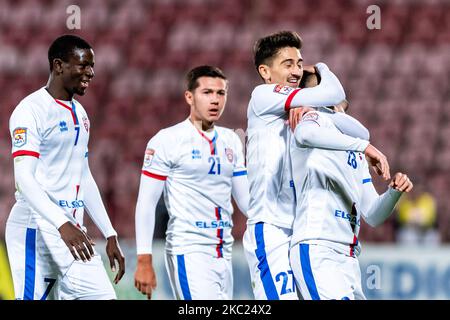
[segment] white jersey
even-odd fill
[[[288,118],[287,112],[291,107],[308,106],[314,106],[318,107],[338,104],[345,98],[345,93],[339,81],[323,62],[316,65],[320,72],[322,79],[320,84],[316,87],[303,89],[273,84],[265,84],[257,86],[252,93],[247,112],[248,122],[247,160],[250,199],[248,211],[248,224],[254,224],[260,222],[266,222],[284,228],[292,228],[295,210],[295,194],[290,162],[289,149],[292,133],[289,127],[285,122]]]
[[[244,163],[242,143],[237,135],[231,130],[223,127],[215,126],[210,138],[203,132],[194,127],[190,120],[186,120],[178,124],[160,131],[149,141],[146,149],[142,173],[156,179],[165,180],[164,197],[169,216],[168,228],[166,234],[166,251],[170,254],[183,254],[191,252],[204,252],[219,257],[231,258],[232,244],[234,240],[231,234],[233,209],[231,201],[232,181],[233,177],[247,174]]]
[[[248,124],[247,159],[248,175],[250,190],[250,200],[248,212],[248,224],[254,224],[260,222],[268,222],[284,228],[291,228],[295,205],[288,145],[291,138],[291,131],[285,123],[287,119],[286,111],[292,98],[299,90],[271,84],[258,85],[253,91],[247,112]]]
[[[291,246],[301,242],[315,244],[319,243],[331,247],[349,255],[354,255],[354,247],[358,245],[358,235],[360,227],[360,222],[363,194],[365,189],[362,185],[371,183],[371,178],[365,157],[361,152],[347,151],[337,151],[299,146],[294,138],[291,147],[293,174],[296,187],[297,204]],[[304,116],[302,121],[309,121],[313,122],[322,128],[329,128],[338,131],[329,115],[321,112],[309,112]]]
[[[87,162],[89,133],[89,122],[86,112],[80,103],[74,100],[70,101],[63,101],[55,99],[49,94],[45,88],[41,88],[23,99],[15,109],[10,117],[10,131],[12,139],[12,156],[33,156],[39,159],[36,171],[35,178],[48,197],[63,210],[67,218],[83,229],[84,202],[83,197],[83,189],[81,185],[83,169]],[[39,229],[54,233],[59,234],[54,226],[37,213],[27,202],[19,190],[15,192],[16,200],[16,205],[26,210],[12,210],[7,223],[18,224],[28,228]]]

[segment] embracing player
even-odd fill
[[[369,164],[362,152],[326,150],[314,147],[334,140],[338,130],[333,122],[329,113],[311,110],[305,113],[295,131],[295,138],[292,142],[291,149],[294,182],[296,186],[297,203],[290,252],[290,260],[296,282],[304,299],[320,300],[325,299],[365,299],[361,283],[361,274],[357,256],[360,251],[358,236],[362,217],[370,226],[377,226],[389,217],[402,193],[412,191],[413,185],[407,175],[399,172],[393,177],[386,192],[379,196],[373,185],[369,170]],[[375,170],[386,180],[390,178],[389,169],[375,166]],[[371,161],[370,165],[377,165]]]
[[[255,47],[254,58],[255,66],[264,83],[253,90],[248,107],[248,129],[247,158],[248,176],[250,188],[250,197],[247,226],[244,236],[243,243],[250,270],[254,295],[256,299],[298,299],[289,260],[289,248],[296,205],[295,192],[296,187],[292,178],[289,148],[291,137],[291,131],[286,123],[289,113],[296,114],[296,108],[303,106],[330,106],[337,105],[345,99],[345,93],[339,81],[323,62],[307,70],[313,73],[318,72],[321,79],[319,85],[313,88],[298,88],[303,74],[303,61],[300,51],[303,42],[296,32],[282,31],[257,40]],[[341,131],[335,132],[334,139],[325,143],[319,147],[331,149],[361,151],[378,162],[387,163],[385,157],[369,144],[369,141],[356,137],[350,137],[343,133],[361,132],[353,127],[361,125],[337,114],[333,118]]]

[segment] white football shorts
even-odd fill
[[[231,260],[224,258],[219,258],[203,252],[195,252],[179,255],[165,254],[165,263],[174,297],[178,300],[228,300],[232,299],[233,289],[233,282],[232,265]]]
[[[365,296],[362,290],[360,266],[357,258],[344,254],[326,246],[314,244],[298,243],[291,248],[290,255],[291,264],[296,282],[300,290],[301,294],[305,300],[366,300]]]
[[[299,298],[289,260],[289,248],[292,230],[265,223],[261,222],[248,225],[243,238],[243,245],[250,271],[253,291],[256,300],[298,300]]]
[[[69,249],[59,235],[54,234],[14,224],[7,224],[5,236],[9,261],[13,279],[15,298],[19,300],[44,300],[48,299],[67,300],[103,300],[116,299],[116,295],[105,269],[100,256],[94,249],[94,255],[90,261],[84,262],[80,260],[76,261],[73,257]]]

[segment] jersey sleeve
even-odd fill
[[[341,103],[345,98],[345,92],[338,78],[331,72],[326,64],[322,63],[319,63],[315,65],[321,76],[321,80],[318,86],[306,88],[293,95],[288,104],[288,108],[294,107],[307,106],[322,107],[327,106],[331,106]]]
[[[362,217],[367,223],[373,227],[377,226],[384,222],[392,214],[395,207],[402,194],[402,192],[396,190],[391,187],[388,188],[383,194],[379,195],[372,183],[368,167],[366,166],[362,182],[362,193],[360,207]]]
[[[314,125],[325,128],[326,127],[331,127],[329,119],[318,111],[313,110],[315,111],[309,111],[304,114],[300,123],[304,126],[307,125]]]
[[[331,111],[329,115],[334,124],[342,133],[350,136],[360,138],[369,141],[370,139],[370,133],[366,127],[360,122],[356,119],[349,115],[341,112],[337,112]],[[328,111],[327,108],[322,108],[321,111],[323,110]]]
[[[291,102],[293,98],[300,89],[301,88],[293,88],[288,86],[284,86],[275,84],[264,84],[256,87],[252,94],[252,106],[253,110],[257,116],[263,117],[268,116],[276,116],[278,117],[284,115],[287,110],[289,110]]]
[[[12,157],[23,156],[33,156],[39,159],[40,153],[40,147],[42,139],[42,129],[39,122],[40,122],[38,118],[34,116],[31,108],[25,108],[25,105],[19,105],[11,115],[9,123],[10,134],[12,141]]]
[[[361,182],[363,186],[364,189],[366,187],[373,188],[372,177],[370,173],[369,166],[367,160],[363,160],[365,161],[362,161],[362,180]],[[378,193],[375,194],[378,195]]]
[[[239,137],[234,133],[233,132],[235,142],[234,145],[236,156],[234,163],[233,176],[234,177],[245,175],[247,175],[247,170],[245,164],[245,159],[243,151],[243,145]]]
[[[366,149],[369,143],[368,141],[357,138],[351,137],[341,133],[335,126],[332,121],[325,114],[315,111],[310,111],[304,114],[301,120],[295,129],[294,134],[297,146],[301,147],[318,148],[323,149],[347,151],[348,150],[362,152]]]
[[[293,88],[289,86],[284,86],[273,84],[267,84],[261,85],[255,88],[252,94],[252,104],[253,112],[258,116],[264,118],[269,117],[265,120],[270,120],[270,116],[275,116],[279,117],[285,114],[291,108],[303,106],[311,106],[318,107],[336,105],[345,99],[345,92],[338,78],[331,72],[326,64],[319,62],[316,66],[321,76],[321,81],[319,85],[311,88]]]
[[[170,172],[172,165],[168,148],[174,146],[170,146],[172,141],[169,141],[161,131],[156,135],[148,142],[147,147],[144,154],[144,158],[142,170],[142,174],[155,179],[165,181]]]

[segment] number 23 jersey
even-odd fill
[[[319,241],[323,243],[332,243],[334,249],[340,249],[347,254],[353,254],[353,247],[358,244],[358,237],[360,226],[360,217],[365,215],[363,203],[367,193],[366,188],[373,186],[367,162],[364,155],[359,152],[330,150],[308,147],[301,147],[294,140],[291,146],[291,151],[293,171],[297,199],[296,216],[294,222],[294,230],[291,243],[294,244],[307,241],[311,243]],[[328,115],[320,112],[311,112],[303,117],[303,122],[308,121],[308,125],[316,125],[321,127],[337,129]]]

